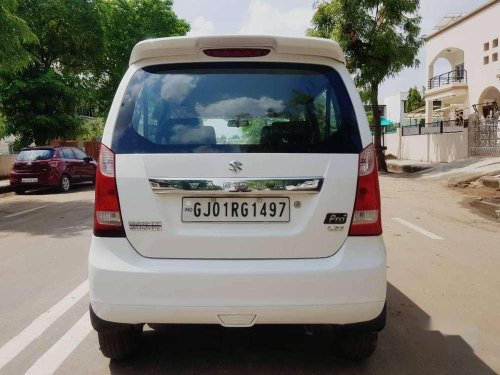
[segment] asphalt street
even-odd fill
[[[393,176],[381,176],[384,236],[388,252],[388,325],[379,338],[379,345],[373,357],[362,363],[352,363],[337,357],[335,347],[335,335],[326,328],[314,330],[312,335],[301,327],[275,326],[259,326],[248,329],[226,329],[221,327],[187,326],[170,327],[156,331],[146,328],[137,357],[126,361],[111,361],[103,357],[98,349],[97,334],[89,327],[88,312],[87,255],[91,237],[93,194],[92,186],[81,186],[66,194],[43,192],[23,196],[3,195],[0,200],[0,374],[121,374],[144,373],[173,374],[457,374],[492,374],[500,372],[500,224],[469,209],[462,194],[429,181]]]

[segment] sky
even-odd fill
[[[191,25],[190,35],[245,34],[265,34],[295,36],[303,36],[310,25],[310,21],[314,12],[313,6],[314,0],[174,0],[174,9],[179,17],[187,20]],[[421,0],[420,13],[422,17],[422,35],[429,34],[442,17],[451,13],[466,13],[485,3],[488,0]],[[426,80],[425,57],[425,50],[421,49],[418,57],[421,62],[419,68],[403,70],[397,77],[383,81],[380,90],[380,99],[402,91],[406,91],[411,87],[416,86],[420,88],[425,85]],[[437,63],[435,73],[440,74],[450,69],[447,65]]]

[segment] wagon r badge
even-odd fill
[[[153,232],[162,231],[162,222],[160,221],[129,221],[129,229],[132,231],[151,231]]]

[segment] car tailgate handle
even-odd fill
[[[324,177],[303,177],[299,178],[256,178],[252,179],[240,178],[215,178],[211,179],[203,178],[150,178],[149,181],[153,192],[162,194],[167,193],[176,193],[183,192],[207,194],[248,193],[254,193],[275,195],[281,193],[305,193],[312,194],[321,192],[324,180]]]

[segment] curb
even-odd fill
[[[498,189],[500,188],[500,178],[490,177],[486,177],[484,178],[483,178],[482,182],[484,186],[489,188]]]
[[[500,204],[491,203],[486,201],[482,201],[476,200],[469,203],[473,206],[477,208],[481,209],[481,211],[488,215],[494,217],[492,218],[496,218],[497,221],[500,221]]]
[[[7,185],[5,186],[0,186],[0,194],[11,192],[12,190],[10,186],[11,185]]]
[[[429,169],[434,167],[436,165],[434,164],[411,164],[403,165],[387,163],[387,167],[389,172],[396,173],[413,173]]]

